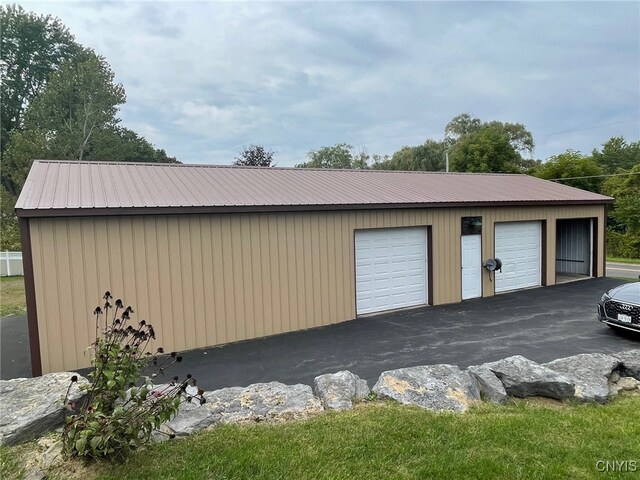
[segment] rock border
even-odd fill
[[[416,366],[382,372],[372,391],[365,380],[348,370],[317,376],[312,387],[303,384],[287,385],[278,382],[260,383],[242,387],[225,388],[205,393],[205,405],[183,404],[175,418],[164,424],[154,439],[159,440],[168,438],[167,433],[177,436],[186,436],[223,423],[274,422],[305,418],[330,410],[352,409],[354,401],[361,401],[373,393],[378,397],[435,411],[464,412],[471,405],[482,401],[503,404],[511,397],[541,396],[563,401],[604,403],[621,391],[640,391],[640,348],[613,354],[592,353],[571,356],[540,364],[519,355],[462,369],[455,365],[444,364]],[[59,372],[28,379],[0,380],[0,444],[11,445],[37,438],[62,426],[64,419],[62,400],[74,372]],[[79,400],[82,395],[75,384],[70,399]],[[87,380],[79,376],[81,384]]]

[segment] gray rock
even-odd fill
[[[500,380],[489,368],[482,366],[470,366],[468,369],[469,373],[476,379],[482,396],[487,402],[502,404],[507,403],[508,397],[504,386]]]
[[[63,444],[60,435],[51,436],[41,438],[37,443],[38,447],[42,452],[38,460],[38,465],[42,470],[46,471],[55,465],[58,465],[64,461],[63,450]]]
[[[609,395],[609,380],[612,374],[618,367],[620,363],[618,359],[610,355],[598,353],[592,354],[581,354],[555,360],[542,365],[564,375],[568,378],[575,384],[575,392],[573,398],[579,401],[605,403]]]
[[[47,476],[43,471],[38,468],[34,468],[29,470],[24,474],[23,480],[44,480],[48,477]]]
[[[191,403],[184,402],[180,406],[178,413],[175,417],[161,426],[160,430],[161,434],[154,434],[152,438],[156,441],[162,441],[168,439],[168,435],[184,436],[196,433],[214,424],[219,422],[219,411],[213,411],[205,405],[201,406]]]
[[[621,376],[632,377],[636,379],[640,380],[640,349],[635,349],[613,355],[620,360],[621,364]]]
[[[619,381],[621,377],[619,370],[619,369],[611,373],[609,380],[609,383],[615,383]]]
[[[480,394],[477,383],[470,373],[460,370],[457,366],[444,364],[427,366],[419,366],[388,371],[382,373],[372,390],[380,397],[392,399],[404,404],[411,404],[432,410],[462,412],[466,410],[472,403],[480,400]]]
[[[33,378],[22,378],[0,381],[0,444],[14,444],[32,439],[44,433],[55,429],[64,424],[65,410],[63,403],[72,376],[77,374],[71,372],[57,372]],[[78,383],[72,385],[69,395],[69,400],[76,403],[84,397],[85,393],[79,389],[77,385],[89,383],[84,377],[78,376]]]
[[[482,364],[496,374],[504,386],[507,394],[518,397],[541,396],[558,399],[565,399],[573,397],[575,393],[575,387],[573,383],[567,376],[543,366],[520,355],[516,355],[494,362]]]
[[[236,387],[226,388],[205,393],[206,404],[200,406],[185,403],[181,405],[178,415],[173,419],[162,426],[161,431],[181,436],[191,434],[218,423],[237,423],[253,421],[275,421],[306,417],[324,411],[321,402],[313,394],[311,387],[302,384],[292,385],[286,385],[276,382],[254,384],[247,387]]]
[[[629,391],[640,390],[640,381],[635,378],[631,377],[621,377],[615,382],[610,382],[609,387],[610,396],[617,395],[621,391]]]
[[[353,405],[353,399],[364,399],[370,392],[367,382],[351,372],[345,370],[336,373],[317,376],[314,380],[313,390],[315,395],[320,398],[325,408],[338,410],[351,409]]]

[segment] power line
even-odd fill
[[[583,127],[570,130],[549,133],[545,134],[535,135],[536,138],[563,134],[592,129],[606,126],[610,126],[634,122],[639,122],[638,117],[633,119],[626,120],[615,122],[602,124]]]
[[[552,179],[547,180],[554,181],[566,180],[577,179],[595,178],[610,177],[630,175],[640,175],[640,172],[630,172],[626,173],[608,174],[603,175],[583,176],[572,177],[568,177]]]

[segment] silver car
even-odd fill
[[[633,331],[640,332],[640,282],[634,282],[621,285],[612,289],[603,295],[597,305],[598,319],[609,326]]]

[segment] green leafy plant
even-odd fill
[[[162,346],[153,354],[147,351],[149,344],[156,336],[153,326],[144,320],[136,324],[130,319],[135,310],[129,306],[125,307],[120,298],[111,305],[112,295],[106,291],[103,306],[94,309],[96,340],[91,346],[93,370],[89,375],[91,382],[82,388],[88,393],[78,405],[68,401],[68,394],[73,383],[77,382],[77,376],[72,377],[65,402],[71,414],[67,416],[62,436],[64,451],[69,456],[76,456],[90,459],[121,457],[149,441],[153,432],[176,414],[182,402],[192,402],[205,403],[204,391],[198,388],[196,381],[190,374],[182,381],[175,375],[168,384],[155,385],[154,381],[171,366],[182,361],[182,357],[175,352],[165,355]]]

